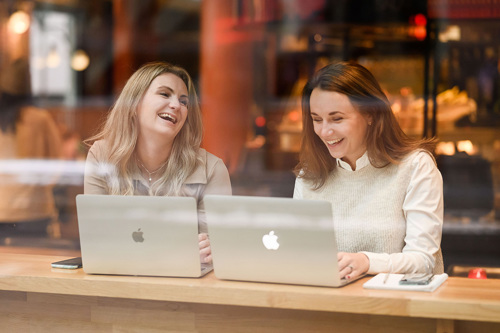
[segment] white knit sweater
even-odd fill
[[[369,274],[384,272],[401,273],[424,272],[443,273],[443,264],[440,248],[443,214],[442,179],[432,157],[423,151],[417,151],[407,156],[400,164],[391,164],[383,168],[375,168],[368,161],[365,166],[354,171],[337,166],[331,173],[325,184],[319,190],[313,190],[309,183],[298,177],[296,183],[295,198],[328,200],[332,203],[334,224],[339,251],[354,253],[361,252],[366,254],[370,260]],[[366,154],[362,157],[367,160]]]

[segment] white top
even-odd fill
[[[349,164],[337,158],[337,167],[332,173],[323,187],[314,191],[303,178],[296,178],[294,198],[301,199],[321,199],[331,201],[333,210],[339,247],[339,251],[348,252],[360,252],[366,254],[370,261],[369,274],[388,272],[394,273],[427,272],[441,273],[443,269],[440,247],[443,219],[443,191],[442,178],[431,155],[421,150],[410,154],[399,164],[392,164],[383,168],[376,168],[371,165],[366,153],[356,161],[356,168],[354,172]],[[401,245],[397,244],[399,238]]]

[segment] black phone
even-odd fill
[[[72,269],[77,269],[82,267],[82,258],[80,257],[76,257],[74,258],[68,259],[51,263],[51,267],[55,268]]]

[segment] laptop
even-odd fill
[[[330,202],[314,200],[302,200],[285,198],[206,195],[204,199],[215,274],[217,278],[222,279],[306,285],[319,286],[340,287],[354,280],[340,279],[337,260],[337,248],[333,225],[332,207]]]
[[[77,195],[76,201],[83,269],[88,274],[106,274],[148,276],[183,277],[201,277],[212,269],[211,265],[201,264],[199,252],[197,207],[195,199],[191,197],[133,196],[104,195]]]

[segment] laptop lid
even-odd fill
[[[337,261],[337,247],[334,233],[331,203],[324,201],[263,197],[226,196],[206,195],[204,199],[209,233],[211,242],[214,270],[217,278],[224,279],[297,284],[338,287],[348,282],[340,279]]]
[[[197,208],[195,199],[191,197],[131,196],[97,195],[77,195],[76,200],[83,268],[86,273],[97,274],[139,275],[152,276],[198,277],[208,272],[211,267],[201,269],[198,240],[198,227]]]

